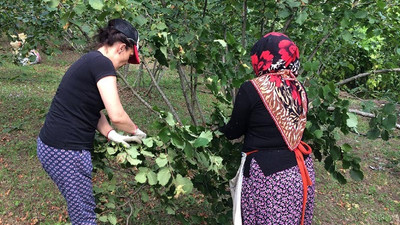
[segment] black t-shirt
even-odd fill
[[[248,178],[249,170],[249,165],[253,157],[256,160],[266,177],[271,174],[291,167],[297,165],[297,163],[294,152],[290,151],[270,114],[266,108],[253,84],[249,81],[242,84],[238,92],[230,120],[225,126],[219,129],[229,139],[235,139],[245,135],[242,151],[245,152],[249,152],[255,150],[260,150],[257,152],[249,155],[246,159],[244,170],[244,175]]]
[[[100,115],[100,111],[105,108],[96,83],[102,78],[108,76],[116,76],[116,72],[111,60],[104,56],[98,51],[91,51],[72,64],[63,77],[52,102],[43,127],[40,132],[39,136],[44,143],[50,146],[61,149],[80,150],[84,149],[89,150],[93,149],[93,142],[95,133]]]

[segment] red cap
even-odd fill
[[[139,54],[138,53],[137,46],[135,45],[133,46],[134,50],[134,55],[133,55],[129,58],[128,63],[133,64],[140,64]]]

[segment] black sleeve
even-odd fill
[[[116,72],[114,67],[111,61],[107,58],[101,55],[95,58],[94,63],[91,64],[91,68],[90,68],[93,75],[96,83],[102,78],[108,76],[116,76]]]
[[[251,102],[248,94],[246,91],[246,86],[251,85],[250,81],[242,84],[240,88],[236,97],[235,104],[233,108],[231,117],[229,122],[224,126],[219,129],[228,139],[232,140],[240,137],[245,134],[247,128],[247,124],[248,120],[251,110]]]

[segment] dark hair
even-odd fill
[[[131,48],[132,48],[134,44],[133,42],[128,40],[126,35],[117,30],[109,23],[107,26],[98,30],[98,34],[95,37],[97,41],[97,47],[99,48],[105,45],[111,46],[112,45],[116,42],[121,42],[126,44],[126,49]]]

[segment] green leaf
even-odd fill
[[[389,116],[385,118],[382,122],[383,127],[387,130],[390,130],[396,127],[397,117],[394,115],[387,115]]]
[[[108,220],[112,225],[116,225],[117,223],[117,219],[115,215],[113,214],[109,214],[108,216]]]
[[[191,180],[185,177],[183,177],[179,174],[178,174],[175,180],[175,186],[178,187],[178,186],[182,187],[183,191],[182,193],[184,194],[188,194],[192,192],[193,188],[193,184]]]
[[[140,169],[139,167],[139,172],[136,174],[135,179],[137,182],[141,183],[145,183],[147,179],[148,168],[145,168],[141,167]]]
[[[330,152],[333,160],[335,161],[340,159],[341,153],[341,149],[335,146],[331,149],[331,151]]]
[[[355,15],[355,17],[360,19],[365,18],[367,17],[368,13],[365,11],[358,11]]]
[[[112,155],[116,153],[117,151],[117,149],[113,147],[107,147],[107,153],[110,155]]]
[[[99,221],[104,222],[108,222],[108,217],[105,215],[99,217]]]
[[[156,163],[160,168],[165,166],[168,162],[167,155],[166,155],[163,153],[161,153],[159,157],[156,159]]]
[[[189,143],[188,142],[185,146],[184,151],[187,158],[192,158],[194,154],[194,151],[192,145]]]
[[[155,172],[151,171],[150,171],[147,173],[147,177],[149,185],[156,185],[158,181],[157,178],[157,174]]]
[[[160,50],[166,59],[167,57],[168,59],[167,51],[167,47],[163,46],[161,48],[160,46]]]
[[[141,153],[142,155],[150,157],[155,157],[155,155],[151,152],[150,151],[142,150]]]
[[[141,200],[144,202],[148,202],[149,200],[149,195],[145,192],[147,191],[142,191],[141,194]]]
[[[137,158],[138,154],[139,155],[141,154],[137,151],[138,147],[136,146],[131,146],[130,148],[125,151],[133,158]]]
[[[206,146],[212,139],[213,138],[212,133],[211,131],[203,131],[200,135],[195,141],[193,145],[196,148],[203,146]]]
[[[109,202],[105,204],[106,207],[112,209],[116,208],[115,207],[115,204],[114,204],[110,202]]]
[[[343,18],[345,19],[342,19],[340,23],[341,27],[346,28],[349,24],[349,20],[347,18]]]
[[[353,38],[353,37],[349,31],[345,30],[341,35],[341,36],[346,42],[350,42]]]
[[[195,148],[202,147],[200,146],[205,146],[210,142],[206,139],[204,138],[200,138],[200,137],[196,139],[193,145]]]
[[[141,163],[143,161],[135,158],[133,158],[129,155],[127,156],[127,160],[131,165],[135,166]]]
[[[361,103],[363,110],[364,111],[369,113],[370,111],[371,113],[372,108],[373,109],[375,105],[372,101],[364,101],[366,102],[362,102],[362,105]]]
[[[349,111],[347,114],[349,118],[346,121],[347,126],[352,128],[356,128],[358,124],[358,120],[357,116],[353,113],[349,113]]]
[[[335,171],[333,174],[334,178],[336,178],[339,182],[341,184],[346,184],[347,182],[346,178],[340,173]]]
[[[291,8],[295,8],[300,6],[301,5],[300,1],[291,0],[287,0],[285,1],[287,5]]]
[[[346,143],[342,145],[341,148],[344,152],[349,152],[353,149],[352,148],[349,144]]]
[[[388,141],[390,137],[389,134],[390,133],[386,130],[382,130],[381,133],[381,138],[386,141]]]
[[[89,0],[89,4],[93,9],[98,10],[102,10],[104,6],[104,1],[102,0]]]
[[[324,161],[324,167],[327,171],[331,172],[331,168],[334,167],[333,161],[331,156],[327,156]]]
[[[280,10],[278,13],[278,17],[282,19],[283,19],[287,18],[290,14],[290,12],[286,9],[282,9],[284,10]]]
[[[166,208],[167,214],[171,215],[175,215],[175,210],[173,209],[169,206]]]
[[[300,25],[302,25],[307,18],[308,16],[307,12],[303,11],[300,13],[299,12],[298,18],[297,16],[296,23],[298,23]]]
[[[351,70],[354,71],[355,68],[353,64],[349,63],[347,63],[347,67]]]
[[[384,1],[377,1],[376,5],[377,5],[381,10],[385,8],[386,4]]]
[[[383,112],[387,114],[391,114],[395,113],[395,105],[392,103],[387,103],[383,108]]]
[[[119,153],[116,157],[116,161],[120,164],[122,164],[126,162],[127,158],[127,154],[126,152],[123,152]]]
[[[168,167],[166,167],[162,168],[158,173],[157,176],[158,182],[159,180],[160,185],[165,186],[169,181],[171,177],[170,171]]]
[[[214,40],[214,42],[218,42],[224,49],[227,45],[227,44],[224,40],[220,39],[216,39],[218,40]]]
[[[371,139],[375,139],[379,137],[380,133],[380,130],[378,128],[375,128],[371,129],[371,130],[367,132],[367,138]]]
[[[48,4],[49,8],[49,11],[53,11],[57,10],[58,5],[60,4],[60,0],[50,0]]]
[[[86,5],[82,3],[78,3],[73,9],[78,15],[81,15],[87,10]]]
[[[344,161],[343,159],[342,164],[343,169],[346,169],[350,168],[350,164],[351,165],[349,161],[345,160]]]
[[[204,152],[200,152],[196,154],[196,159],[197,157],[198,162],[200,162],[200,164],[207,168],[210,166],[210,163]]]
[[[167,27],[165,23],[161,22],[157,24],[156,27],[157,29],[161,31],[165,29],[167,29]]]
[[[168,127],[167,127],[163,129],[162,128],[158,135],[161,140],[163,143],[167,143],[170,139],[169,134],[170,136],[170,131]]]
[[[133,20],[133,22],[139,25],[140,26],[141,26],[147,23],[147,19],[142,15],[140,15],[136,16]]]
[[[185,145],[185,142],[175,133],[171,133],[171,143],[176,147],[180,149],[184,149]]]
[[[143,144],[148,147],[151,148],[153,147],[153,138],[144,138],[146,139],[142,139]]]
[[[175,122],[173,116],[169,111],[167,114],[167,117],[165,119],[169,126],[173,127],[175,126]]]
[[[319,130],[316,130],[313,132],[316,139],[317,137],[318,139],[322,137],[323,135],[323,131],[318,129]]]
[[[351,169],[350,171],[350,175],[352,179],[356,181],[360,181],[363,180],[364,176],[362,171],[358,170]]]

